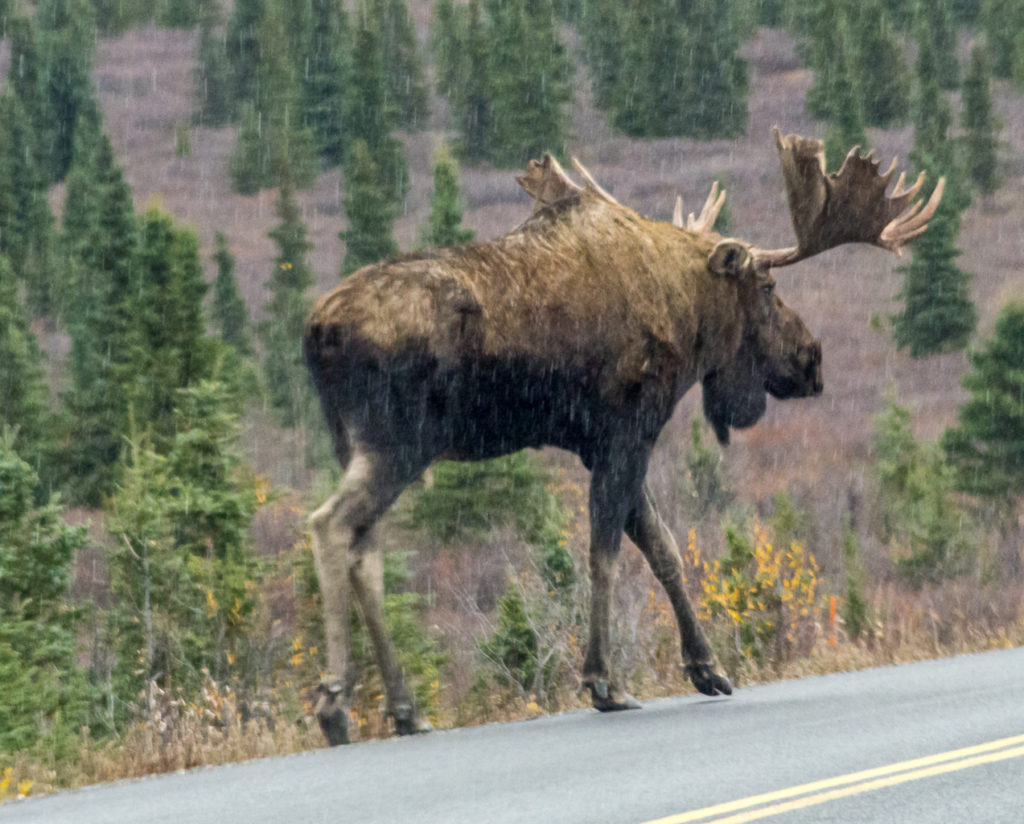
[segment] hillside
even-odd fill
[[[961,353],[915,359],[895,350],[887,334],[872,329],[871,320],[894,313],[901,282],[897,257],[869,248],[843,247],[779,273],[780,293],[821,339],[825,358],[825,393],[820,399],[782,403],[769,400],[768,414],[754,429],[738,433],[723,459],[743,496],[756,503],[788,488],[834,526],[852,494],[863,492],[862,461],[868,456],[872,421],[891,386],[902,403],[914,409],[917,434],[932,439],[954,420],[966,359]],[[233,147],[234,129],[191,128],[191,154],[175,156],[176,130],[190,122],[195,33],[148,28],[99,43],[95,78],[107,127],[140,207],[154,200],[198,231],[208,267],[214,231],[224,231],[237,258],[237,276],[253,317],[259,318],[274,247],[266,233],[275,224],[273,190],[244,197],[231,193],[225,162]],[[688,209],[700,205],[713,178],[725,179],[733,234],[766,247],[787,245],[792,237],[771,132],[772,125],[807,136],[820,136],[824,127],[806,116],[802,100],[812,75],[795,58],[791,39],[780,29],[763,29],[744,48],[752,79],[747,136],[736,141],[671,139],[637,141],[614,134],[591,103],[585,66],[577,66],[569,148],[616,197],[647,215],[668,220],[675,195],[681,192]],[[1004,300],[1024,293],[1024,237],[1017,231],[1024,204],[1024,103],[1005,81],[995,81],[996,109],[1002,125],[1005,184],[987,202],[976,200],[964,217],[959,265],[976,276],[971,287],[985,335]],[[513,181],[514,171],[467,167],[460,170],[466,223],[483,240],[515,226],[529,210],[528,199]],[[335,283],[344,249],[336,233],[346,225],[340,207],[341,171],[331,170],[300,198],[313,249],[309,258],[322,292]],[[402,249],[414,248],[429,209],[432,147],[445,136],[446,103],[435,97],[430,129],[406,136],[412,187],[394,234]],[[657,454],[653,478],[667,488],[680,452],[689,442],[689,423],[699,395],[695,390],[683,403]],[[904,167],[913,141],[910,126],[869,133],[876,154],[885,162],[898,155]],[[289,457],[254,444],[258,467],[275,475],[273,467]],[[421,36],[425,40],[429,3],[412,6]],[[827,560],[836,549],[827,538],[818,551]]]

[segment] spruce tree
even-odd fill
[[[424,127],[428,111],[428,99],[422,59],[416,35],[404,0],[371,0],[373,14],[378,22],[383,53],[388,56],[385,64],[387,80],[387,98],[397,113],[397,124],[403,128],[413,130]]]
[[[223,22],[219,5],[215,2],[207,4],[200,19],[200,31],[197,52],[197,66],[194,79],[196,103],[195,120],[200,124],[213,127],[226,125],[234,119],[236,112],[236,101],[232,93],[233,79],[231,67],[228,60],[227,35],[223,30]]]
[[[843,92],[843,87],[853,79],[853,63],[846,0],[823,0],[814,7],[813,27],[810,36],[810,60],[814,73],[814,81],[806,92],[806,109],[814,117],[819,120],[836,121],[841,114],[838,98]]]
[[[960,252],[954,247],[959,217],[954,209],[941,207],[930,221],[928,230],[915,241],[912,261],[896,270],[904,275],[903,287],[900,296],[904,309],[893,317],[893,332],[898,348],[909,348],[911,356],[918,357],[934,353],[954,351],[966,345],[977,324],[977,312],[970,298],[968,287],[971,276],[957,267],[954,262]]]
[[[215,251],[213,256],[217,266],[217,274],[213,286],[213,303],[212,314],[215,327],[223,341],[241,355],[248,355],[252,353],[249,329],[248,311],[239,291],[238,285],[234,275],[235,262],[223,233],[218,231],[215,236]]]
[[[45,160],[49,170],[49,181],[56,182],[63,180],[71,165],[75,143],[75,134],[80,118],[96,108],[91,76],[95,37],[95,20],[88,0],[41,0],[35,18],[39,34],[41,65],[39,76],[43,80],[44,115],[43,134],[49,138]]]
[[[472,241],[475,232],[461,227],[462,215],[462,207],[459,196],[458,166],[446,148],[442,146],[435,152],[433,174],[434,189],[431,199],[431,212],[428,225],[423,234],[424,245],[438,247],[449,247]]]
[[[672,0],[656,0],[656,2],[633,2],[624,10],[620,69],[615,90],[614,125],[628,135],[640,137],[662,137],[685,134],[691,86],[687,56],[692,45],[687,35],[686,21]]]
[[[394,210],[375,162],[365,141],[357,140],[354,145],[345,169],[345,189],[344,206],[349,228],[339,234],[346,246],[346,252],[341,271],[342,278],[365,265],[397,253],[398,248],[392,237]]]
[[[866,125],[884,128],[905,122],[909,113],[910,87],[909,73],[902,52],[902,47],[882,0],[861,0],[850,7],[850,31],[854,57],[853,71],[859,86]]]
[[[971,395],[958,409],[956,425],[943,434],[942,444],[950,461],[956,469],[958,485],[967,492],[1011,506],[1024,496],[1024,337],[1024,302],[1014,301],[1004,306],[996,322],[994,333],[981,347],[968,354],[972,369],[963,380],[963,386]]]
[[[748,80],[746,61],[737,54],[741,43],[736,4],[697,0],[692,3],[686,20],[691,43],[690,60],[687,71],[692,86],[687,99],[689,112],[684,134],[700,138],[737,137],[746,132]]]
[[[287,163],[293,183],[301,189],[311,185],[317,170],[314,136],[305,124],[301,82],[293,58],[287,18],[283,9],[272,3],[266,7],[258,28],[259,51],[256,65],[259,81],[252,90],[251,109],[244,110],[249,122],[244,124],[231,163],[232,178],[237,192],[252,193],[254,185],[262,187],[275,185],[278,181],[282,164]]]
[[[435,68],[435,87],[438,95],[445,97],[452,97],[462,88],[466,81],[466,65],[465,54],[468,17],[463,13],[468,10],[463,6],[459,6],[457,10],[453,0],[439,0],[434,5],[431,21],[430,34],[430,48],[433,55]]]
[[[227,60],[232,72],[232,94],[236,105],[255,101],[260,77],[259,65],[261,48],[260,27],[268,0],[235,0],[231,14],[228,19],[226,27],[226,40]]]
[[[966,172],[972,183],[984,194],[991,194],[998,187],[996,148],[996,123],[993,115],[989,73],[985,49],[981,44],[975,44],[972,49],[969,69],[964,79],[962,124],[965,131],[963,142]]]
[[[1020,37],[1024,29],[1024,6],[1017,0],[984,0],[980,14],[993,76],[1001,78],[1011,78],[1014,73],[1014,66],[1020,58],[1020,53],[1024,46],[1024,38]]]
[[[457,149],[459,155],[466,160],[479,161],[487,159],[490,149],[493,92],[491,84],[488,35],[479,0],[469,0],[465,45],[465,83],[454,93],[453,114],[459,130]]]
[[[831,122],[825,138],[826,169],[831,172],[839,171],[849,150],[856,145],[865,153],[869,148],[863,120],[863,96],[857,75],[852,64],[852,57],[844,46],[845,40],[843,20],[838,20],[836,26],[840,29],[837,53],[832,57],[831,78],[833,82],[832,96],[830,104],[832,111]]]
[[[283,426],[295,427],[303,423],[312,404],[309,383],[301,355],[302,330],[311,304],[307,292],[314,279],[305,257],[311,247],[306,237],[306,229],[294,197],[294,190],[286,176],[280,188],[276,209],[280,223],[270,233],[278,248],[273,272],[267,284],[269,294],[259,332],[264,351],[263,367],[269,404],[279,413]]]
[[[347,15],[343,6],[335,0],[311,0],[309,7],[309,34],[298,46],[298,56],[301,61],[300,82],[305,124],[310,128],[319,156],[328,167],[343,164],[347,137],[345,118],[345,94],[352,77],[353,67],[351,63],[352,42]]]
[[[77,664],[75,637],[78,614],[67,597],[72,577],[74,554],[86,547],[85,529],[62,524],[56,500],[37,506],[38,476],[19,455],[20,441],[9,427],[0,430],[0,752],[31,752],[43,744],[52,758],[60,758],[81,741],[81,728],[89,723],[89,689],[86,676]]]
[[[935,65],[937,79],[941,88],[947,90],[958,89],[960,85],[960,69],[956,54],[956,30],[953,22],[948,0],[918,0],[917,17],[917,32],[920,46],[922,39],[930,39],[934,52],[937,57]]]
[[[409,182],[408,164],[403,145],[392,133],[397,126],[399,113],[391,96],[381,33],[376,21],[368,17],[364,10],[354,36],[353,64],[358,67],[346,92],[345,109],[350,152],[355,141],[363,140],[379,172],[382,189],[394,205],[400,204],[408,192]],[[351,161],[351,154],[346,159],[346,168]]]
[[[216,352],[213,340],[205,336],[203,300],[208,287],[203,279],[196,236],[192,231],[176,225],[170,216],[154,207],[139,218],[138,241],[135,270],[140,286],[131,299],[134,322],[137,326],[140,344],[134,355],[134,378],[132,388],[132,406],[136,424],[152,428],[158,448],[166,447],[162,438],[170,437],[178,390],[193,386],[212,376]]]
[[[563,149],[567,125],[564,108],[570,97],[569,81],[570,65],[566,49],[559,36],[551,0],[487,0],[490,25],[491,134],[488,152],[491,161],[499,166],[520,166],[547,150],[559,154]]]
[[[55,451],[50,444],[55,438],[53,417],[49,410],[49,395],[43,380],[41,364],[42,357],[22,306],[17,284],[7,258],[0,253],[0,363],[4,364],[0,372],[0,430],[16,429],[18,433],[18,452],[32,467],[37,474],[43,474],[46,486],[54,480],[49,461]]]
[[[624,6],[617,0],[585,0],[585,13],[582,24],[586,59],[590,73],[595,102],[600,109],[608,111],[613,110],[616,104],[624,51],[626,47],[625,28],[629,19],[624,12]]]
[[[53,220],[47,198],[47,182],[37,161],[36,142],[32,124],[17,95],[7,88],[0,95],[0,253],[4,253],[24,286],[29,309],[35,317],[51,314],[56,309],[57,293],[57,267],[53,258]]]
[[[112,490],[123,433],[127,431],[132,387],[140,341],[134,301],[141,287],[136,266],[137,231],[131,192],[116,161],[108,138],[101,131],[88,141],[79,137],[74,166],[69,177],[63,221],[63,242],[69,262],[72,283],[77,299],[72,313],[69,305],[66,321],[71,337],[70,371],[71,385],[66,397],[70,421],[69,443],[70,483],[74,500],[95,505]]]

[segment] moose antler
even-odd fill
[[[516,180],[535,202],[535,210],[548,206],[574,192],[582,192],[586,190],[611,203],[618,204],[617,200],[597,183],[588,171],[576,157],[572,158],[573,165],[585,181],[582,187],[571,180],[556,159],[549,153],[545,153],[541,161],[531,159],[528,163],[525,175],[517,177]]]
[[[532,159],[528,162],[526,174],[515,179],[535,202],[535,210],[552,204],[574,191],[579,192],[582,188],[571,180],[555,158],[549,153],[545,153],[541,161]]]
[[[725,189],[719,193],[719,184],[716,180],[712,185],[708,196],[699,216],[695,218],[693,212],[689,214],[685,224],[683,220],[683,202],[681,196],[677,196],[674,209],[672,223],[679,228],[698,234],[703,235],[711,231],[724,203],[726,195]]]
[[[926,230],[928,222],[937,209],[944,190],[945,178],[940,178],[927,204],[913,202],[924,182],[923,171],[909,189],[904,188],[905,174],[901,174],[891,196],[884,195],[895,171],[895,158],[886,172],[879,174],[879,164],[871,155],[861,156],[856,146],[849,152],[839,172],[825,175],[824,142],[791,135],[783,137],[775,127],[774,138],[780,157],[797,246],[773,250],[751,249],[752,255],[769,267],[789,265],[845,243],[862,242],[882,247],[900,255],[904,244]]]

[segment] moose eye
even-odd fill
[[[774,283],[769,282],[762,285],[761,288],[762,293],[766,296],[772,296],[774,289]]]

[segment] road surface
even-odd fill
[[[603,824],[713,824],[769,820],[783,824],[818,822],[878,822],[1020,824],[1024,819],[1024,652],[1024,648],[744,688],[729,698],[687,697],[646,702],[644,710],[606,715],[587,710],[528,721],[434,733],[100,786],[0,806],[0,824],[136,824],[291,824],[399,824]]]

